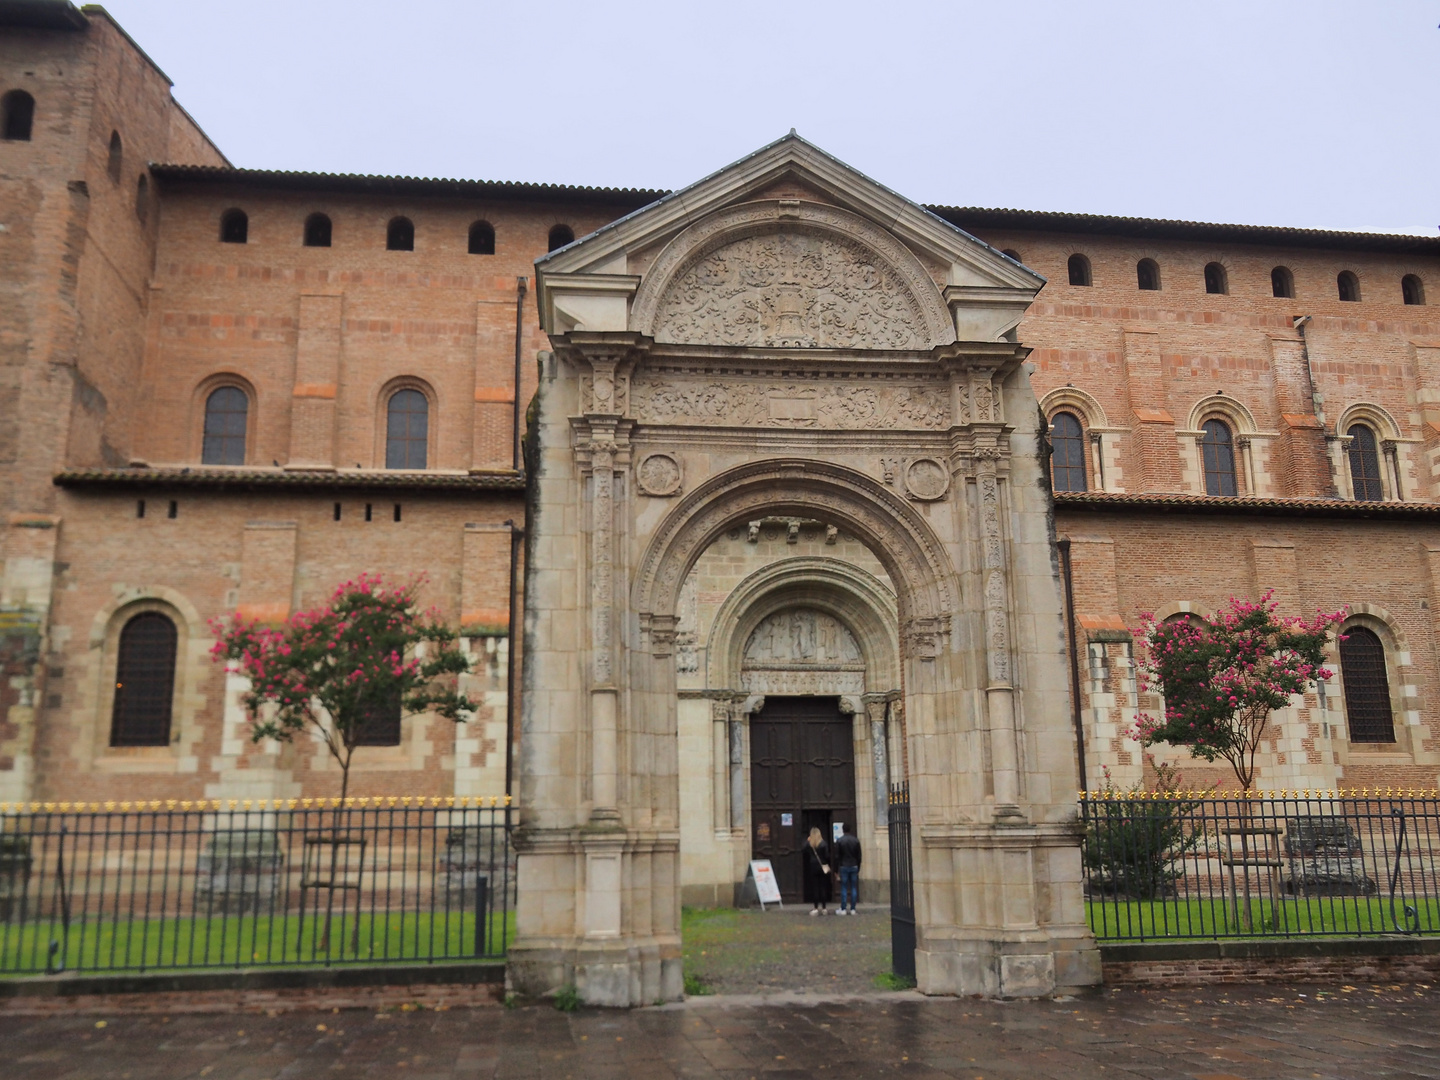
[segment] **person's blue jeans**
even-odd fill
[[[842,867],[838,870],[840,875],[841,897],[840,906],[842,911],[848,906],[850,911],[854,911],[858,897],[858,867]]]

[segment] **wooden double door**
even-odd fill
[[[785,902],[800,901],[802,889],[802,848],[812,827],[819,828],[827,843],[833,843],[832,828],[837,823],[855,823],[855,763],[852,719],[840,713],[838,697],[768,697],[763,710],[751,716],[750,729],[752,833],[752,859],[770,859]]]

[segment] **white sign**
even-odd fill
[[[843,822],[832,822],[832,840],[838,842],[843,834]]]
[[[757,895],[762,907],[767,903],[782,904],[780,891],[770,859],[764,860],[753,860],[749,863],[750,873],[756,885]]]
[[[793,813],[781,813],[781,823],[782,827],[789,827],[793,826]]]

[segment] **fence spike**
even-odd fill
[[[511,805],[512,798],[510,794],[506,794],[504,797],[504,805],[507,807]]]
[[[32,813],[39,813],[41,808],[40,804],[37,802],[33,802],[30,804]]]
[[[0,814],[9,814],[10,805],[7,801],[4,803],[0,803]]]

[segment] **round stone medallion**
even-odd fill
[[[911,462],[905,472],[905,487],[910,496],[918,500],[931,501],[944,498],[949,486],[949,477],[946,468],[939,460],[932,458],[921,458]]]
[[[642,494],[660,497],[675,495],[679,493],[682,481],[680,464],[675,457],[666,453],[653,453],[642,459],[636,474],[639,488]]]

